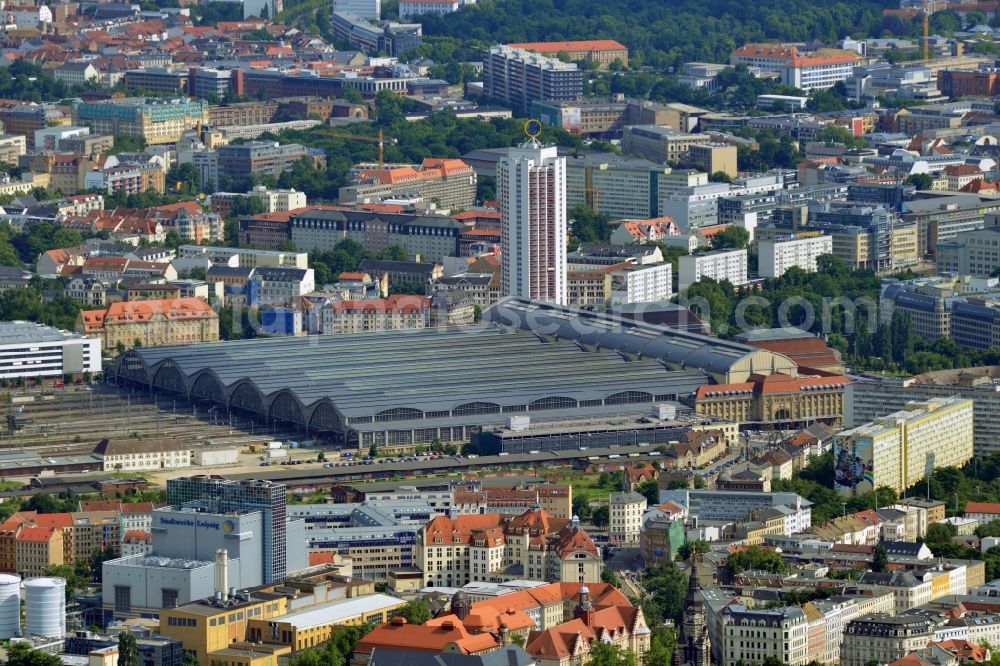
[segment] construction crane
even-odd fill
[[[925,61],[929,61],[929,39],[930,33],[929,28],[930,6],[929,0],[923,0],[923,57]]]
[[[360,141],[377,144],[378,148],[378,165],[384,165],[384,145],[387,140],[384,136],[383,130],[379,129],[377,137],[324,131],[323,135],[335,138]],[[392,144],[396,144],[398,140],[390,138],[388,142]]]

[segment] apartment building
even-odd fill
[[[340,188],[339,201],[343,204],[352,204],[381,201],[386,198],[417,196],[428,202],[434,202],[439,208],[464,210],[473,207],[476,202],[477,177],[472,168],[459,159],[447,159],[427,158],[419,165],[365,165],[353,171],[354,184]]]
[[[608,531],[610,544],[620,544],[637,545],[640,540],[640,534],[642,530],[643,515],[647,507],[647,499],[642,495],[635,492],[612,493],[609,497]]]
[[[672,265],[666,262],[661,264],[643,265],[630,265],[613,270],[610,274],[611,281],[610,290],[610,302],[612,306],[634,303],[648,303],[666,301],[672,296]]]
[[[412,330],[424,328],[430,325],[431,299],[425,296],[405,295],[395,295],[382,299],[350,300],[336,300],[324,306],[321,313],[321,329],[324,334],[339,333],[358,333],[393,330]]]
[[[728,281],[734,286],[740,286],[746,284],[748,280],[747,250],[743,249],[736,250],[720,250],[691,255],[687,255],[679,257],[678,268],[679,278],[678,287],[679,291],[683,291],[703,277],[707,277],[720,282],[724,280]]]
[[[307,204],[307,199],[304,192],[299,192],[293,189],[269,189],[263,186],[255,186],[251,191],[244,193],[215,192],[209,197],[208,204],[213,213],[222,216],[228,215],[234,208],[237,201],[256,200],[262,204],[266,213],[285,212],[297,209],[304,208]]]
[[[15,571],[24,578],[33,578],[42,576],[49,566],[65,564],[63,531],[57,528],[39,526],[21,527],[14,540],[15,544]]]
[[[634,125],[625,128],[622,141],[622,149],[624,153],[641,156],[656,163],[670,162],[675,163],[689,156],[689,151],[692,146],[711,143],[711,136],[690,133],[656,125]]]
[[[857,52],[837,49],[821,49],[812,53],[803,53],[797,46],[777,44],[747,44],[734,51],[730,57],[730,65],[742,64],[752,69],[780,74],[782,83],[807,92],[831,88],[838,82],[843,82],[851,76],[854,67],[861,59]]]
[[[73,125],[90,127],[91,134],[123,135],[143,140],[148,144],[172,144],[177,142],[185,132],[207,122],[207,106],[205,102],[179,98],[125,98],[93,102],[76,101],[73,106]]]
[[[589,308],[596,307],[605,307],[610,304],[612,279],[611,272],[617,267],[593,266],[570,266],[565,275],[566,293],[566,304],[573,307]]]
[[[932,470],[948,466],[960,467],[973,457],[973,405],[971,400],[956,398],[936,398],[921,402],[910,402],[902,410],[839,433],[834,439],[835,473],[835,488],[842,493],[866,492],[885,485],[900,492],[921,480]]]
[[[723,143],[690,144],[688,161],[704,172],[714,174],[719,172],[724,173],[731,178],[735,178],[739,175],[737,156],[737,146]]]
[[[0,134],[0,163],[14,165],[18,164],[20,157],[26,154],[27,148],[27,142],[26,137],[17,135],[5,134]]]
[[[759,272],[761,277],[777,278],[794,266],[808,272],[817,272],[817,257],[833,253],[833,238],[827,235],[818,235],[802,234],[789,237],[780,237],[758,242]]]
[[[791,666],[802,666],[811,660],[808,648],[808,622],[805,614],[801,608],[791,606],[774,609],[748,608],[742,605],[731,604],[722,610],[722,666],[729,666],[742,663],[761,663],[766,659],[775,659]]]
[[[514,578],[583,583],[599,581],[602,563],[599,551],[589,536],[572,520],[555,518],[539,508],[514,517],[499,514],[461,515],[453,518],[442,516],[435,518],[420,531],[415,549],[415,564],[423,572],[425,585],[440,586],[461,586],[473,580],[505,580]]]
[[[256,267],[252,279],[258,283],[256,305],[299,305],[302,296],[316,290],[314,268]]]
[[[743,519],[754,511],[783,507],[787,507],[791,511],[786,515],[783,533],[788,535],[806,531],[811,527],[811,502],[794,493],[784,492],[731,491],[714,490],[660,490],[660,503],[670,501],[684,507],[687,516],[696,516],[701,520],[714,521],[718,520],[731,521]]]
[[[477,490],[454,490],[454,510],[460,514],[500,513],[507,515],[520,515],[527,511],[537,507],[557,518],[571,519],[573,515],[572,506],[572,486],[557,484],[533,484],[520,487],[501,487],[485,486]]]
[[[127,349],[140,345],[144,347],[151,346],[205,342],[215,342],[219,340],[219,317],[204,300],[196,298],[180,298],[178,299],[113,303],[106,309],[81,311],[76,322],[76,333],[95,336],[101,339],[104,351],[114,351],[121,346]]]
[[[933,621],[925,616],[917,615],[893,615],[881,613],[857,618],[849,622],[845,627],[841,647],[840,660],[841,666],[864,666],[872,661],[880,663],[890,663],[926,646],[933,638]]]
[[[573,100],[582,96],[582,72],[575,64],[565,63],[560,60],[510,46],[500,45],[491,47],[483,55],[483,89],[485,97],[495,99],[526,115],[534,101]]]

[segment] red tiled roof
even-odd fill
[[[990,502],[967,502],[965,509],[965,513],[1000,514],[1000,503]]]

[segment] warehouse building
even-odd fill
[[[519,299],[508,299],[485,311],[482,326],[302,338],[249,340],[178,348],[139,348],[122,355],[113,371],[116,381],[193,400],[214,402],[228,410],[271,422],[289,423],[354,447],[403,448],[438,440],[464,442],[483,425],[507,423],[512,415],[529,415],[534,420],[645,413],[656,403],[675,401],[707,383],[745,382],[751,375],[796,374],[796,363],[782,355],[741,344],[604,314]]]

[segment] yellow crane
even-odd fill
[[[353,140],[377,144],[378,148],[378,164],[384,165],[384,145],[387,140],[384,136],[383,130],[379,129],[377,137],[325,131],[323,133],[324,135],[345,140]],[[397,140],[389,138],[388,141],[393,144],[397,143]]]

